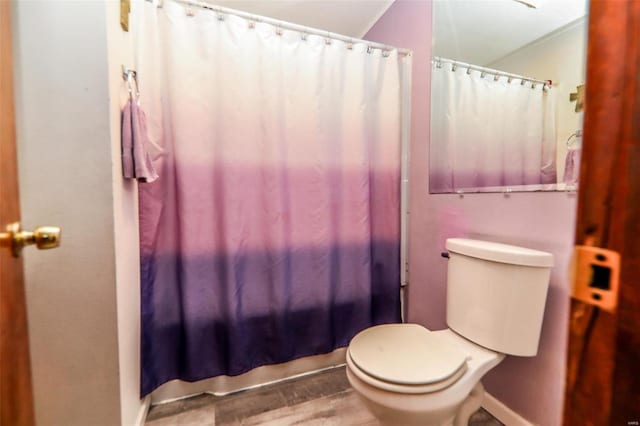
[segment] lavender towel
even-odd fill
[[[580,168],[580,163],[581,149],[570,149],[567,153],[565,162],[564,183],[569,184],[576,184],[578,183]]]
[[[123,174],[125,178],[130,178],[149,183],[155,181],[158,177],[146,149],[148,144],[146,117],[144,113],[137,103],[130,97],[122,112],[122,156]]]

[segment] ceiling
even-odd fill
[[[332,32],[356,38],[362,38],[395,0],[207,0],[208,3],[239,10],[284,21]]]
[[[585,16],[587,9],[587,0],[521,0],[526,3],[535,4],[538,8],[530,8],[521,2],[513,0],[434,0],[434,11],[433,51],[435,55],[483,66],[487,65],[528,44]]]
[[[487,65],[528,44],[585,16],[588,0],[433,0],[434,11],[433,46],[434,55],[480,65]],[[362,38],[395,0],[205,0],[209,3],[310,27],[333,32],[356,38]],[[535,4],[536,8],[527,7],[524,3]]]

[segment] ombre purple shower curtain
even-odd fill
[[[358,331],[375,324],[399,321],[400,181],[400,63],[397,52],[368,51],[364,43],[348,46],[342,42],[285,30],[280,35],[275,27],[205,10],[194,10],[190,17],[178,3],[166,2],[161,10],[144,3],[137,41],[137,57],[142,105],[148,115],[152,155],[160,177],[156,182],[139,186],[142,305],[142,396],[171,379],[194,381],[220,375],[238,375],[256,367],[329,352],[347,344]]]

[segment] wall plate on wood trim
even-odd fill
[[[573,255],[571,271],[572,297],[588,304],[593,305],[612,312],[616,311],[618,296],[620,265],[620,254],[614,251],[597,247],[587,246],[576,246]]]

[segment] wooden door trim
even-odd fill
[[[640,187],[640,61],[640,0],[592,0],[590,8],[585,121],[576,231],[576,243],[608,248],[620,252],[622,259],[618,308],[615,313],[600,310],[575,300],[571,301],[564,417],[564,425],[596,425],[623,424],[640,420],[640,303]]]
[[[33,404],[25,295],[22,259],[12,257],[8,249],[0,247],[0,426],[29,426],[34,424]],[[6,224],[20,219],[18,192],[17,161],[15,135],[12,52],[10,22],[10,1],[0,1],[0,227],[4,228]]]

